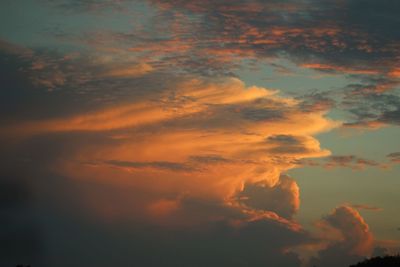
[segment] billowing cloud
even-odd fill
[[[254,209],[272,211],[286,218],[291,218],[296,213],[300,206],[300,195],[299,188],[296,182],[287,176],[280,177],[279,183],[272,187],[262,182],[244,185],[243,191],[239,192],[237,196],[240,202]]]
[[[121,32],[115,29],[121,21],[117,20],[107,30],[66,33],[62,42],[69,48],[39,47],[27,48],[0,40],[1,99],[0,154],[0,171],[7,189],[0,196],[13,211],[1,207],[17,233],[25,227],[24,221],[43,224],[43,234],[34,227],[17,239],[25,245],[19,246],[29,261],[42,266],[42,254],[49,266],[114,266],[128,263],[143,266],[298,266],[302,263],[294,248],[305,246],[317,247],[318,254],[310,264],[329,266],[352,263],[372,252],[374,241],[368,226],[356,209],[377,209],[366,205],[345,205],[337,208],[319,223],[325,234],[314,238],[295,220],[300,204],[300,190],[296,180],[285,174],[291,169],[308,164],[329,168],[342,167],[357,169],[372,167],[386,168],[384,164],[354,155],[330,155],[330,151],[321,147],[316,135],[340,126],[377,128],[387,125],[398,125],[400,120],[398,88],[399,82],[399,33],[396,27],[399,4],[389,0],[382,4],[372,0],[329,1],[262,1],[160,0],[136,1],[115,0],[45,1],[39,3],[85,15],[83,21],[90,20],[88,14],[105,15],[110,11],[129,16],[131,10],[138,8],[132,21]],[[297,71],[317,72],[327,75],[340,75],[354,81],[343,89],[308,93],[296,98],[282,95],[278,90],[248,85],[239,78],[244,67],[256,68],[260,65],[272,67],[278,75],[288,76]],[[331,108],[342,108],[351,115],[344,124],[326,117]],[[19,256],[10,254],[6,247],[6,264],[10,265]],[[283,59],[293,63],[293,70],[276,62]],[[393,162],[398,162],[398,152],[387,156]],[[5,241],[11,240],[9,232],[5,232]],[[145,17],[135,17],[138,13],[146,13]],[[98,244],[110,244],[106,249]],[[8,190],[18,196],[9,196]]]
[[[327,247],[319,252],[317,257],[312,259],[310,265],[323,266],[346,266],[352,263],[359,261],[372,253],[374,247],[373,236],[369,229],[369,227],[359,213],[354,208],[344,205],[338,207],[330,214],[323,218],[320,225],[324,230],[325,234],[332,233],[331,237],[333,240],[329,242]]]
[[[20,135],[22,139],[37,135],[76,132],[108,135],[110,139],[102,145],[91,143],[81,149],[73,157],[74,161],[67,162],[68,170],[76,172],[69,175],[76,177],[86,173],[104,180],[106,175],[99,176],[99,172],[108,173],[117,181],[119,176],[124,180],[133,175],[132,183],[144,186],[144,190],[152,190],[190,192],[198,197],[209,196],[217,197],[222,200],[231,198],[247,182],[257,182],[262,181],[271,187],[279,183],[281,173],[295,166],[295,161],[303,158],[318,157],[328,155],[329,151],[320,149],[319,142],[312,135],[336,127],[336,123],[325,118],[323,112],[315,113],[306,112],[299,109],[299,102],[293,99],[280,97],[273,91],[256,87],[246,88],[242,82],[236,79],[228,79],[213,84],[197,80],[189,80],[182,83],[172,91],[164,91],[157,101],[153,99],[92,112],[72,117],[38,121],[24,122],[5,128],[5,132],[14,137]],[[156,190],[150,180],[158,181],[160,175],[170,178],[157,182]],[[203,183],[192,183],[197,180]]]
[[[133,233],[143,225],[150,225],[158,230],[161,236],[172,229],[177,232],[176,240],[161,237],[161,242],[168,245],[158,247],[154,253],[172,265],[175,261],[162,251],[167,247],[184,249],[191,257],[178,259],[184,265],[195,259],[215,259],[224,264],[229,263],[235,266],[273,262],[279,265],[296,266],[300,264],[299,257],[290,252],[290,248],[309,241],[310,237],[293,218],[299,207],[299,188],[294,180],[284,175],[299,159],[326,156],[330,152],[321,148],[314,135],[334,128],[339,124],[325,117],[326,110],[302,110],[302,102],[293,98],[280,96],[276,90],[253,86],[249,87],[237,78],[222,78],[209,81],[191,77],[182,77],[172,86],[142,94],[137,99],[131,98],[118,104],[92,107],[89,111],[59,112],[55,115],[42,114],[38,119],[24,119],[19,117],[2,125],[3,157],[8,166],[22,166],[35,177],[40,177],[32,191],[39,196],[42,211],[58,219],[58,210],[80,209],[83,214],[74,214],[79,220],[94,219],[102,227],[107,224],[120,225],[127,221],[132,222]],[[154,81],[143,80],[139,77],[119,77],[113,77],[128,82],[138,79],[151,88]],[[195,246],[210,244],[214,242],[215,248],[196,250]],[[148,234],[141,237],[143,242],[157,242]],[[141,262],[152,264],[150,258],[142,256]],[[184,237],[188,232],[195,233],[189,241]],[[58,94],[43,89],[41,94]],[[47,243],[55,242],[50,237],[45,239]],[[231,260],[232,253],[238,255],[237,259]],[[47,201],[49,196],[53,199],[51,206]],[[53,234],[58,231],[49,229]],[[140,244],[130,243],[134,247]],[[54,190],[59,192],[54,196]]]

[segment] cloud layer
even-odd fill
[[[368,225],[355,208],[373,210],[377,208],[364,205],[341,205],[318,222],[319,235],[305,230],[295,217],[300,208],[300,189],[295,179],[287,175],[288,171],[302,166],[345,167],[359,170],[368,167],[385,168],[389,166],[357,155],[333,155],[321,146],[316,136],[341,126],[375,128],[399,124],[399,33],[397,29],[399,4],[393,1],[351,0],[260,1],[160,0],[136,1],[114,0],[54,1],[43,0],[40,4],[62,14],[79,14],[84,21],[90,16],[105,18],[110,14],[134,17],[128,26],[118,31],[112,27],[102,30],[83,31],[69,29],[61,36],[48,31],[46,36],[52,40],[47,47],[28,47],[0,39],[0,82],[4,85],[0,89],[0,183],[1,212],[12,230],[1,229],[0,235],[9,243],[4,248],[2,264],[13,265],[21,259],[37,266],[124,266],[128,263],[143,266],[271,266],[292,267],[307,264],[321,266],[347,265],[371,254],[376,243]],[[319,75],[336,76],[351,81],[346,87],[288,96],[278,90],[244,83],[243,70],[259,70],[266,66],[271,67],[278,78],[313,71]],[[328,118],[329,112],[336,109],[346,110],[343,122]],[[386,155],[391,163],[399,163],[399,152]],[[307,261],[299,251],[306,251],[305,255],[316,254]],[[293,64],[293,70],[284,65],[284,60]],[[55,40],[69,46],[54,45]],[[135,18],[142,11],[147,15]]]
[[[283,173],[297,165],[298,160],[329,155],[329,151],[321,148],[314,135],[337,127],[338,123],[325,117],[325,110],[313,111],[302,109],[302,102],[293,98],[280,96],[277,91],[254,86],[249,87],[237,78],[220,78],[211,80],[182,76],[174,85],[152,90],[112,105],[104,102],[96,106],[85,104],[83,110],[70,111],[58,105],[53,115],[43,113],[35,117],[25,117],[20,109],[10,109],[11,119],[2,124],[2,174],[10,169],[12,176],[3,180],[13,179],[17,175],[23,177],[35,177],[34,183],[28,187],[36,197],[36,206],[28,208],[34,213],[42,213],[48,216],[36,218],[26,213],[25,217],[41,225],[51,225],[38,243],[53,244],[53,235],[63,235],[54,225],[79,228],[74,235],[59,244],[60,250],[53,249],[42,251],[40,259],[26,258],[36,263],[53,265],[56,255],[64,259],[68,239],[83,243],[78,233],[85,230],[88,235],[95,235],[96,231],[105,232],[98,237],[99,242],[125,242],[131,247],[142,247],[133,253],[139,262],[148,266],[158,266],[161,261],[168,266],[197,262],[198,266],[225,264],[240,266],[244,264],[261,265],[270,262],[284,266],[298,266],[301,259],[289,249],[311,241],[312,237],[293,219],[300,206],[299,189],[295,181]],[[56,103],[65,90],[49,91],[28,77],[24,82],[36,94],[51,97]],[[112,78],[127,83],[141,81],[141,90],[157,87],[158,79],[146,80],[136,75],[128,79],[118,74]],[[171,259],[168,248],[184,251],[187,257]],[[129,238],[107,237],[122,227]],[[161,243],[149,256],[151,249],[141,244]],[[86,229],[87,221],[96,221],[97,229]],[[31,54],[25,58],[27,70],[35,57]],[[13,60],[21,65],[21,54],[17,53]],[[15,86],[16,82],[11,75],[7,81],[10,86]],[[93,246],[84,253],[91,255],[98,250]],[[46,100],[44,108],[48,110],[55,104]],[[73,263],[71,259],[57,265],[66,266]],[[9,214],[9,220],[15,220],[19,215]],[[66,80],[64,86],[77,85]],[[173,237],[165,236],[168,231],[175,233]],[[66,96],[61,103],[73,101]],[[134,260],[125,254],[123,258],[127,261]],[[111,258],[98,266],[110,264]],[[14,87],[20,92],[27,87]],[[71,223],[65,217],[78,221]],[[130,227],[122,225],[130,221]],[[7,262],[16,260],[10,256]],[[143,71],[142,76],[150,75]]]

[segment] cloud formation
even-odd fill
[[[320,227],[327,233],[333,233],[332,238],[335,238],[331,241],[330,241],[326,248],[318,252],[318,257],[311,259],[310,265],[323,266],[347,266],[353,262],[357,262],[372,253],[374,245],[373,240],[373,236],[369,229],[369,227],[359,213],[354,208],[345,205],[335,208],[333,212],[322,219]]]
[[[389,154],[388,153],[387,158],[389,158],[391,162],[396,163],[400,163],[400,152],[394,152]]]
[[[362,170],[368,167],[373,167],[378,168],[385,169],[389,168],[390,164],[378,162],[373,160],[367,159],[353,155],[331,155],[320,160],[316,160],[310,159],[300,160],[298,163],[307,166],[314,166],[312,167],[319,166],[327,169],[338,168],[349,168],[355,170]]]
[[[94,164],[84,164],[75,168],[81,169],[93,165],[126,177],[136,172],[138,177],[156,171],[166,172],[164,176],[173,176],[174,183],[179,183],[182,179],[182,191],[203,191],[195,183],[191,183],[185,172],[190,172],[194,180],[197,175],[211,188],[204,188],[208,194],[215,194],[222,199],[229,198],[242,187],[245,181],[252,182],[263,181],[271,187],[278,183],[280,174],[293,167],[296,160],[304,158],[325,156],[330,152],[320,149],[318,141],[312,137],[313,134],[329,130],[338,124],[325,118],[323,112],[317,113],[304,112],[298,109],[299,104],[296,100],[277,96],[275,92],[262,88],[254,87],[246,88],[242,82],[236,79],[229,79],[214,83],[210,83],[198,80],[190,80],[183,82],[174,91],[165,91],[159,96],[159,100],[150,99],[141,102],[114,107],[72,117],[38,121],[24,122],[5,128],[5,133],[23,138],[43,134],[77,132],[90,133],[109,133],[113,145],[95,146],[79,153],[79,158]],[[167,171],[182,171],[181,174],[172,174]]]
[[[73,48],[25,47],[0,40],[1,99],[0,104],[0,173],[3,184],[17,195],[12,197],[1,190],[0,197],[15,211],[6,211],[6,220],[13,224],[21,219],[43,225],[44,234],[36,235],[36,228],[19,238],[28,259],[42,266],[42,254],[50,266],[114,266],[126,262],[143,266],[266,266],[301,266],[300,256],[293,252],[304,246],[317,247],[318,253],[309,264],[333,266],[352,263],[372,252],[375,243],[368,226],[356,209],[377,210],[373,206],[343,204],[319,222],[326,235],[312,236],[295,220],[300,204],[300,190],[296,180],[285,173],[303,165],[360,169],[367,167],[387,168],[385,164],[354,155],[330,155],[330,151],[321,147],[316,135],[340,126],[376,128],[399,124],[399,97],[396,90],[399,84],[399,33],[395,26],[400,5],[392,1],[377,2],[372,0],[324,1],[307,0],[267,1],[142,0],[132,1],[119,0],[45,1],[40,2],[64,11],[105,16],[111,11],[127,15],[131,4],[147,12],[149,17],[136,19],[123,30],[88,31],[82,35],[72,32],[62,37]],[[292,62],[299,71],[315,71],[321,74],[343,76],[355,82],[338,91],[308,93],[296,98],[283,95],[278,90],[245,84],[239,77],[244,68],[272,67],[278,75],[288,76],[292,70],[278,63],[282,59]],[[345,123],[329,119],[327,113],[334,108],[343,108],[350,114]],[[97,244],[110,244],[117,256],[99,260],[97,255],[110,255],[108,251]],[[27,205],[29,198],[19,199],[18,194],[25,190],[35,196],[32,207]],[[398,162],[398,152],[386,156],[394,163]],[[18,256],[8,255],[4,264],[9,265]],[[25,227],[23,223],[14,227],[18,232]],[[7,180],[15,178],[16,186]],[[76,260],[86,258],[84,264]],[[175,257],[177,250],[182,257]],[[3,234],[9,240],[10,233]],[[56,262],[61,257],[65,262]]]
[[[350,127],[377,128],[386,125],[398,125],[397,108],[376,108],[384,99],[389,107],[392,102],[389,97],[398,97],[400,48],[398,44],[399,37],[393,26],[397,24],[396,15],[400,8],[398,4],[389,0],[384,2],[352,0],[347,2],[332,0],[322,2],[313,0],[301,1],[294,0],[282,1],[237,0],[228,2],[170,0],[166,1],[151,0],[132,2],[137,5],[146,4],[147,9],[152,11],[149,19],[145,20],[145,26],[135,27],[129,31],[93,32],[89,37],[85,35],[85,44],[98,51],[112,51],[112,57],[136,60],[136,66],[127,66],[123,69],[106,70],[105,74],[142,74],[151,71],[172,71],[178,74],[191,74],[207,77],[217,77],[238,76],[240,70],[251,67],[261,61],[266,65],[276,68],[274,60],[288,59],[302,69],[314,70],[324,74],[344,75],[352,80],[337,99],[338,107],[349,112],[345,126]],[[63,10],[75,10],[89,12],[130,10],[129,1],[91,1],[67,2],[58,6]],[[53,73],[53,82],[46,81],[49,87],[54,87],[63,82],[62,73]],[[323,102],[332,106],[333,99]],[[377,105],[364,105],[372,102]]]
[[[167,84],[161,89],[148,91],[114,105],[105,104],[93,106],[87,105],[84,110],[58,110],[54,115],[44,113],[37,117],[25,118],[15,109],[14,119],[3,123],[1,133],[4,163],[2,170],[8,166],[15,172],[22,168],[37,178],[32,191],[38,196],[39,210],[67,227],[77,227],[59,217],[73,216],[83,228],[86,220],[95,220],[100,231],[113,232],[104,225],[117,226],[129,221],[132,227],[125,232],[138,236],[142,225],[150,225],[138,240],[145,243],[162,243],[154,252],[157,258],[170,264],[187,264],[195,259],[201,264],[229,264],[236,266],[247,264],[260,265],[270,262],[285,266],[298,266],[301,260],[289,249],[312,239],[295,220],[294,216],[299,208],[299,191],[296,181],[283,174],[296,166],[295,162],[301,159],[325,156],[330,152],[321,148],[314,135],[337,127],[338,123],[325,117],[326,110],[312,111],[302,109],[301,101],[279,95],[278,91],[254,86],[247,86],[237,78],[222,78],[210,80],[182,76],[172,87]],[[141,81],[142,90],[158,86],[158,79],[148,80],[138,76],[128,78],[117,75],[112,78],[125,82]],[[28,78],[25,83],[42,96],[63,94],[63,90],[50,92]],[[143,264],[157,266],[159,260],[153,261],[144,245],[140,253],[135,254]],[[164,250],[169,247],[187,252],[188,258],[171,259]],[[55,242],[50,236],[61,235],[57,229],[47,229],[49,237],[44,237],[46,244]],[[124,240],[133,247],[143,246],[129,238]],[[176,231],[176,238],[162,237],[168,231]],[[155,229],[161,238],[156,240],[148,233]],[[48,252],[63,255],[66,243],[61,242],[61,251]],[[115,238],[104,236],[104,242],[117,242]],[[41,224],[53,224],[43,217]],[[49,101],[44,108],[48,109],[54,105]],[[80,240],[78,235],[65,240]],[[26,67],[35,58],[28,57]],[[95,249],[88,249],[87,255],[94,253]],[[95,235],[95,228],[86,232]],[[15,84],[10,75],[9,85]],[[185,236],[190,232],[192,237],[188,240]],[[63,86],[70,86],[68,78]],[[239,256],[232,260],[231,254]],[[66,260],[65,267],[72,262]]]

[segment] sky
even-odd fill
[[[400,2],[396,0],[38,0],[2,0],[0,4],[0,168],[1,267],[23,264],[44,267],[96,266],[197,267],[251,266],[292,267],[346,267],[368,257],[400,253],[400,141],[400,17]]]

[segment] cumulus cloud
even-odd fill
[[[370,231],[368,226],[364,220],[358,212],[350,207],[346,206],[342,206],[337,208],[330,214],[323,219],[326,224],[340,231],[341,236],[341,240],[339,241],[349,253],[359,255],[365,255],[371,252],[372,246],[373,237]]]
[[[310,266],[346,266],[352,263],[357,262],[372,253],[374,247],[373,236],[369,229],[369,227],[359,213],[354,208],[344,205],[335,208],[333,212],[322,219],[320,226],[324,229],[325,233],[332,233],[333,240],[329,242],[326,248],[318,252],[318,257],[311,259]]]
[[[300,194],[298,185],[294,180],[286,176],[280,178],[279,183],[272,187],[262,182],[245,184],[243,190],[237,193],[238,201],[254,209],[272,211],[288,219],[292,218],[299,208],[300,204]]]
[[[28,49],[0,41],[2,80],[8,89],[2,89],[1,110],[8,112],[1,117],[2,171],[12,166],[16,172],[27,168],[37,184],[33,189],[38,197],[38,214],[44,214],[42,224],[47,226],[46,244],[50,244],[50,262],[58,266],[78,266],[73,257],[65,254],[69,247],[77,258],[89,258],[87,265],[106,266],[116,265],[119,259],[90,260],[108,252],[87,240],[97,240],[118,246],[122,262],[131,262],[145,266],[222,266],[265,266],[299,266],[299,256],[290,252],[293,247],[315,242],[294,219],[300,205],[299,188],[295,180],[284,174],[304,161],[318,165],[312,158],[326,157],[324,168],[347,167],[357,169],[366,166],[383,167],[380,163],[355,156],[331,156],[329,151],[321,148],[315,136],[340,125],[326,117],[328,110],[335,106],[345,107],[355,118],[346,126],[399,124],[398,99],[393,92],[398,84],[398,32],[383,26],[392,24],[400,6],[394,2],[379,6],[375,1],[241,1],[218,1],[152,0],[147,7],[153,11],[151,20],[145,28],[136,27],[130,32],[90,33],[82,42],[92,50],[68,54],[41,49]],[[254,59],[268,60],[287,57],[299,67],[326,73],[345,74],[361,82],[347,86],[344,100],[339,105],[330,94],[314,93],[299,98],[283,97],[277,90],[247,85],[233,73]],[[328,241],[312,263],[325,266],[351,263],[371,252],[373,239],[366,223],[354,208],[372,208],[358,205],[338,207],[321,221],[321,226],[332,235],[320,239]],[[49,1],[64,10],[94,11],[122,10],[127,1]],[[84,246],[84,253],[67,243],[71,240]],[[68,259],[62,263],[53,263],[57,256]],[[387,155],[393,162],[397,162],[397,154]],[[271,64],[275,68],[287,74],[287,69]],[[54,229],[56,225],[75,230]],[[171,257],[177,250],[183,257]]]
[[[171,229],[178,229],[175,240],[161,238],[162,245],[154,251],[155,255],[172,265],[176,262],[162,251],[168,247],[182,248],[190,257],[179,259],[183,265],[202,257],[212,266],[208,259],[218,259],[221,263],[235,266],[273,262],[279,265],[296,266],[301,262],[289,249],[311,238],[293,218],[299,207],[299,193],[296,181],[282,174],[296,166],[295,160],[329,155],[329,151],[321,148],[314,135],[334,128],[339,124],[325,117],[326,110],[314,111],[302,110],[301,101],[279,95],[278,91],[254,86],[247,86],[237,78],[207,80],[184,76],[172,86],[165,84],[163,90],[151,90],[137,98],[127,99],[119,104],[87,107],[88,111],[59,112],[54,115],[43,114],[38,118],[17,118],[2,125],[1,137],[7,166],[25,166],[32,176],[37,177],[35,189],[38,193],[41,211],[56,220],[62,220],[59,216],[72,216],[82,220],[95,220],[97,225],[118,225],[129,220],[133,229],[140,229],[140,225],[153,225],[161,236]],[[142,82],[141,88],[153,88],[157,80],[144,80],[140,77],[130,77],[127,82],[137,79]],[[145,243],[154,242],[148,232],[141,240]],[[141,262],[157,265],[149,257],[142,257]],[[189,239],[183,237],[190,232],[193,236],[193,230],[200,232]],[[43,90],[42,95],[60,93]],[[72,212],[77,206],[84,214]],[[50,233],[60,234],[56,229],[48,229]],[[196,250],[198,244],[204,244],[204,249]],[[77,235],[67,240],[80,240]],[[220,245],[206,249],[211,243]],[[48,236],[47,243],[56,242]],[[232,261],[231,254],[239,256]],[[139,243],[129,243],[136,248]],[[125,82],[126,77],[117,77]],[[96,250],[89,249],[88,255]],[[50,223],[44,219],[43,224]]]

